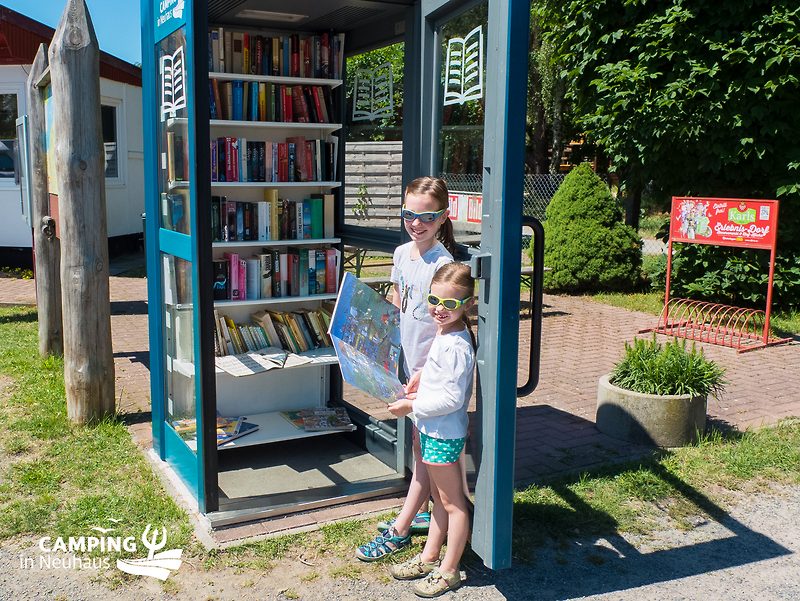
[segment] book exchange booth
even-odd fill
[[[344,267],[351,263],[359,276],[365,251],[390,252],[405,240],[399,212],[404,184],[421,175],[437,175],[447,180],[456,235],[478,281],[478,382],[469,446],[475,509],[471,546],[493,569],[510,566],[516,396],[536,387],[540,308],[533,308],[531,350],[518,348],[529,1],[521,0],[142,0],[147,265],[154,451],[182,481],[214,528],[406,491],[411,459],[409,425],[386,411],[386,404],[344,384],[326,330]],[[517,387],[518,361],[529,363],[529,381]],[[538,223],[533,223],[537,250],[543,243]],[[336,420],[307,419],[333,410]],[[541,273],[534,273],[534,288],[541,298]],[[282,349],[265,354],[245,352],[266,347]]]

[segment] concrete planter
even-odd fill
[[[612,437],[640,444],[648,444],[663,447],[674,447],[686,445],[697,440],[697,434],[704,431],[706,418],[707,398],[703,396],[679,395],[657,395],[637,393],[617,387],[609,383],[609,375],[604,375],[599,379],[596,421],[597,429]]]

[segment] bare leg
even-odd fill
[[[437,558],[443,541],[432,540],[434,533],[440,534],[440,522],[442,514],[446,514],[447,524],[446,530],[447,548],[439,570],[448,573],[457,572],[462,555],[465,548],[469,533],[469,515],[467,507],[467,500],[463,493],[463,485],[461,469],[458,462],[451,464],[428,464],[428,471],[434,496],[434,510],[432,523],[428,541],[423,552],[423,561],[433,561],[434,544]]]
[[[395,520],[394,527],[397,534],[404,536],[408,534],[411,523],[419,510],[427,511],[428,503],[431,493],[431,487],[427,467],[421,460],[421,454],[418,435],[415,430],[413,438],[413,453],[415,461],[414,469],[407,496],[400,513]]]

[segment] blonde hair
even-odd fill
[[[435,284],[443,284],[453,286],[464,291],[462,298],[472,298],[474,294],[475,280],[472,276],[470,266],[464,263],[451,262],[444,265],[436,271],[431,280],[431,287]],[[472,339],[473,348],[477,347],[476,339],[470,325],[466,310],[461,314],[461,318]]]
[[[415,179],[406,186],[405,195],[412,194],[423,195],[427,195],[433,198],[437,204],[437,210],[449,209],[449,193],[447,185],[443,179],[429,176],[423,176]],[[436,237],[452,255],[456,255],[457,245],[454,235],[452,223],[448,217],[437,230]]]

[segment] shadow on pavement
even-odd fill
[[[510,570],[493,571],[484,567],[480,559],[471,552],[463,559],[470,587],[493,586],[508,599],[535,599],[539,601],[570,599],[625,590],[754,563],[791,554],[789,550],[765,535],[750,529],[731,516],[709,498],[656,463],[644,460],[653,476],[669,486],[695,509],[701,521],[712,520],[727,531],[712,540],[644,553],[638,550],[619,534],[616,521],[612,516],[589,505],[571,489],[585,476],[563,478],[548,485],[566,505],[516,501],[514,512],[514,564]],[[631,465],[627,464],[598,468],[596,473],[611,478],[626,471]],[[548,537],[548,531],[557,533],[558,539]],[[698,598],[702,598],[702,591],[697,591]]]

